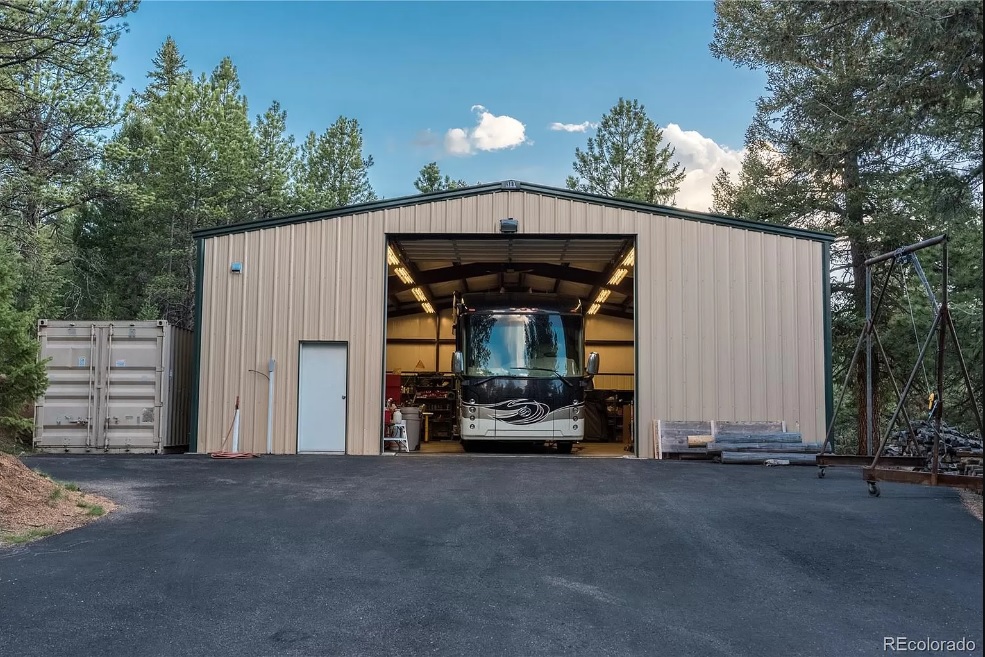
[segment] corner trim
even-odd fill
[[[825,386],[825,428],[830,427],[834,412],[834,400],[832,360],[832,325],[831,302],[830,259],[830,244],[824,243],[822,247],[822,285],[823,305],[822,309],[823,317],[824,366]]]
[[[193,363],[193,380],[191,414],[191,423],[189,441],[189,452],[198,453],[198,432],[201,380],[202,326],[203,304],[205,247],[203,239],[199,238],[196,241],[196,274],[194,304],[194,333],[195,339]]]

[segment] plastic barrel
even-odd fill
[[[420,408],[416,407],[402,407],[400,410],[407,428],[408,440],[409,449],[413,451],[418,449],[420,443],[421,429],[421,421]]]

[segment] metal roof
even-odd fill
[[[315,221],[440,200],[459,198],[501,191],[522,191],[625,209],[738,228],[747,230],[825,242],[833,242],[836,235],[794,227],[754,221],[717,214],[690,211],[663,205],[644,203],[592,194],[573,190],[511,180],[505,181],[458,188],[453,190],[408,196],[324,210],[198,229],[192,233],[194,238],[201,239],[227,234],[251,231],[285,225]]]

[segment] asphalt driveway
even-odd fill
[[[0,655],[175,655],[665,655],[836,656],[884,654],[884,636],[973,641],[982,655],[983,579],[982,527],[951,490],[884,484],[881,498],[870,497],[856,470],[833,469],[820,481],[812,469],[599,459],[444,457],[269,457],[248,461],[214,461],[200,457],[42,457],[27,458],[29,465],[114,498],[123,509],[79,530],[0,552]]]

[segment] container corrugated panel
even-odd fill
[[[156,453],[188,444],[191,338],[190,332],[171,326],[165,321],[101,321],[97,322],[40,320],[39,324],[40,358],[48,361],[46,366],[49,384],[35,411],[35,448],[42,451]]]
[[[163,406],[168,409],[168,422],[164,432],[164,446],[166,450],[172,448],[187,449],[191,432],[190,421],[191,392],[193,387],[193,370],[194,340],[192,331],[171,326],[170,369],[168,373],[168,396]]]

